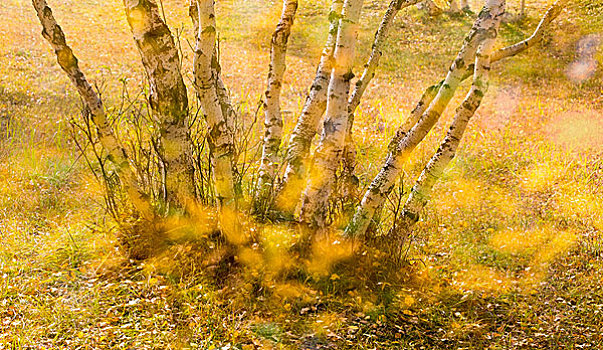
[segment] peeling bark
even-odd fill
[[[307,185],[303,195],[301,206],[300,221],[309,226],[315,228],[324,227],[328,208],[328,201],[332,192],[335,179],[335,175],[342,153],[347,130],[348,114],[348,103],[350,83],[354,75],[352,71],[356,44],[358,33],[358,22],[363,4],[363,0],[345,0],[343,12],[343,17],[340,23],[334,57],[334,66],[328,91],[328,101],[322,136],[314,158]]]
[[[207,121],[209,129],[207,140],[209,146],[213,180],[219,207],[236,207],[236,199],[234,185],[233,167],[234,157],[234,147],[232,134],[229,130],[228,121],[224,113],[219,95],[226,94],[222,82],[217,80],[219,72],[215,46],[216,38],[216,28],[214,8],[214,0],[196,0],[198,18],[194,18],[194,11],[190,12],[194,22],[198,20],[198,26],[193,67],[194,65],[195,88]]]
[[[169,29],[160,17],[157,5],[153,0],[124,0],[124,5],[128,21],[150,83],[150,93],[149,100],[151,109],[159,121],[161,138],[160,156],[164,164],[168,203],[173,203],[182,208],[186,202],[194,199],[194,173],[190,157],[190,150],[191,142],[186,120],[188,112],[188,102],[187,91],[180,70],[180,58],[173,38]]]
[[[262,212],[268,208],[273,194],[273,187],[277,174],[280,161],[278,154],[282,138],[283,121],[281,113],[280,98],[284,75],[286,68],[286,61],[287,45],[298,4],[297,0],[283,0],[283,7],[281,16],[271,40],[271,57],[268,76],[268,85],[265,95],[264,111],[265,115],[265,131],[259,175],[257,193],[254,204],[256,212]]]
[[[488,0],[475,23],[464,40],[464,44],[450,68],[446,78],[439,88],[437,94],[416,123],[392,150],[380,172],[371,183],[360,204],[352,220],[346,229],[346,236],[359,236],[364,234],[372,219],[376,209],[382,205],[393,188],[395,182],[400,174],[405,163],[411,153],[424,138],[439,119],[442,113],[450,101],[463,78],[469,62],[473,61],[479,43],[489,34],[492,27],[504,12],[504,0]]]
[[[306,165],[312,142],[316,134],[327,104],[327,92],[333,66],[333,56],[343,5],[343,0],[333,0],[329,14],[330,25],[327,38],[313,82],[311,86],[300,115],[289,140],[285,160],[287,165],[279,193],[278,203],[281,209],[292,212],[302,192],[307,171]]]
[[[52,11],[45,0],[33,0],[32,2],[43,29],[42,35],[51,45],[55,51],[59,65],[68,76],[82,98],[91,115],[92,120],[98,131],[99,141],[107,153],[109,159],[116,167],[124,188],[130,200],[134,206],[143,217],[150,219],[153,215],[148,196],[140,188],[135,175],[130,166],[126,150],[120,144],[106,116],[101,98],[94,90],[79,67],[78,60],[73,53],[72,49],[67,45],[64,33],[54,17]]]

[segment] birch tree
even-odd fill
[[[140,55],[150,87],[148,102],[159,131],[160,147],[152,150],[162,162],[165,195],[153,199],[141,189],[135,156],[129,157],[108,120],[100,97],[87,80],[45,0],[31,0],[44,30],[42,35],[53,47],[59,64],[78,91],[98,132],[99,141],[119,176],[125,193],[141,216],[149,220],[157,220],[153,208],[158,204],[167,204],[170,210],[162,213],[186,213],[188,206],[197,200],[192,151],[208,144],[209,165],[219,213],[232,213],[232,209],[244,209],[238,206],[235,134],[235,111],[222,78],[218,52],[214,0],[191,0],[188,4],[195,40],[193,52],[193,88],[208,126],[207,138],[199,142],[191,137],[187,91],[180,68],[181,60],[175,41],[154,0],[124,0],[126,16]],[[353,136],[354,116],[364,94],[377,71],[388,33],[397,14],[406,7],[417,4],[420,0],[391,0],[375,35],[370,55],[358,80],[352,86],[355,52],[363,0],[333,0],[329,15],[329,29],[314,79],[288,144],[284,159],[279,151],[282,140],[281,92],[286,66],[287,46],[298,4],[297,0],[283,0],[282,14],[270,41],[270,62],[264,108],[265,129],[258,182],[255,192],[254,214],[262,216],[277,199],[278,209],[290,212],[297,206],[299,210],[299,221],[314,234],[327,225],[329,207],[339,169],[344,180],[353,177],[356,160]],[[444,79],[426,89],[407,119],[399,126],[389,145],[385,163],[371,183],[345,232],[349,238],[364,235],[375,214],[383,205],[411,154],[438,121],[464,80],[473,77],[469,91],[455,112],[454,120],[440,146],[424,169],[410,192],[396,225],[399,232],[408,232],[426,204],[436,181],[454,157],[469,122],[478,109],[487,90],[490,67],[495,62],[522,52],[541,41],[545,29],[561,12],[568,0],[559,0],[550,7],[531,36],[515,44],[493,51],[500,23],[505,10],[506,0],[488,0],[464,40]],[[322,134],[314,155],[310,158],[310,148],[322,120]],[[287,164],[281,186],[277,182],[283,161]]]
[[[421,116],[418,121],[401,140],[394,150],[377,176],[370,185],[352,219],[346,230],[348,235],[355,236],[365,232],[377,208],[381,206],[393,188],[395,182],[399,175],[406,160],[414,149],[423,139],[435,124],[453,96],[461,81],[468,63],[472,61],[479,44],[488,33],[493,22],[493,17],[498,16],[502,6],[500,0],[489,0],[466,37],[463,45],[451,66],[447,75],[437,94],[429,106]]]
[[[358,23],[363,2],[362,0],[345,0],[337,37],[337,42],[334,54],[334,64],[327,95],[328,99],[326,114],[320,143],[316,152],[310,172],[307,186],[302,197],[300,220],[311,227],[324,227],[328,201],[332,191],[335,175],[343,148],[347,129],[347,103],[349,95],[350,82],[354,76],[352,71],[353,67],[355,46],[358,33]]]
[[[209,147],[213,179],[218,205],[235,207],[235,187],[233,170],[234,156],[234,150],[233,137],[228,124],[228,106],[223,107],[225,97],[219,98],[225,89],[218,76],[219,68],[216,55],[216,27],[214,5],[214,0],[196,0],[197,12],[193,9],[190,13],[195,27],[196,39],[193,65],[195,90],[200,102],[209,128],[207,139]]]
[[[468,1],[469,0],[459,0],[457,5],[457,0],[450,0],[450,11],[453,12],[458,12],[462,11],[469,12],[471,11]]]
[[[356,236],[364,234],[375,212],[392,190],[394,183],[410,153],[427,134],[439,117],[444,107],[450,100],[452,87],[456,88],[460,82],[470,76],[466,71],[474,69],[474,65],[466,65],[462,54],[467,48],[476,39],[483,40],[484,33],[488,33],[488,28],[485,24],[492,24],[491,15],[499,12],[492,12],[501,6],[493,0],[487,2],[466,39],[464,45],[452,66],[445,80],[427,89],[407,120],[398,130],[390,146],[390,151],[382,168],[369,187],[356,211],[354,217],[346,229],[346,234],[350,236]],[[498,50],[491,55],[490,59],[491,63],[516,54],[530,47],[539,41],[542,37],[544,27],[560,14],[568,0],[560,0],[551,6],[540,22],[538,27],[532,36],[514,45]]]
[[[488,76],[492,63],[505,58],[513,56],[531,47],[541,39],[544,32],[544,28],[552,22],[561,12],[568,0],[560,0],[553,4],[547,11],[541,20],[534,33],[528,38],[518,43],[496,51],[492,51],[492,40],[485,41],[476,58],[473,82],[470,92],[458,108],[453,121],[445,138],[437,151],[425,167],[411,191],[403,208],[401,218],[398,218],[398,233],[408,232],[414,223],[418,221],[420,212],[428,202],[434,185],[456,154],[457,149],[470,119],[474,114],[488,88]]]
[[[45,0],[33,0],[32,3],[43,29],[42,35],[51,45],[55,51],[58,64],[67,75],[83,100],[94,124],[98,130],[99,141],[108,155],[109,160],[115,165],[123,186],[130,200],[139,213],[147,219],[151,219],[153,215],[148,196],[143,192],[137,182],[136,175],[130,166],[128,156],[126,151],[117,138],[110,123],[107,118],[103,104],[99,95],[92,87],[78,65],[78,60],[71,49],[67,44],[64,32],[58,24],[50,8]]]
[[[327,105],[327,92],[333,66],[333,55],[343,7],[343,0],[333,0],[328,16],[329,26],[327,37],[314,78],[300,115],[289,139],[285,158],[286,166],[280,190],[278,194],[279,207],[285,211],[293,211],[302,192],[307,169],[306,165],[312,142],[316,134]]]
[[[264,111],[265,115],[265,133],[262,150],[262,156],[255,203],[255,212],[263,212],[270,206],[275,182],[281,161],[278,153],[282,139],[283,127],[283,121],[281,113],[280,98],[284,75],[286,68],[286,60],[287,46],[298,5],[297,0],[284,0],[281,17],[272,36],[269,71],[268,76],[268,85],[265,95]]]
[[[176,206],[181,206],[185,203],[194,199],[194,172],[190,157],[191,142],[187,124],[188,106],[187,91],[180,70],[180,57],[170,30],[161,18],[156,3],[151,0],[124,0],[124,5],[126,16],[141,57],[143,65],[149,81],[150,89],[149,102],[151,108],[159,122],[159,130],[161,137],[160,157],[163,162],[165,183],[168,201],[176,202]]]
[[[383,47],[386,41],[391,26],[399,11],[405,8],[416,4],[420,0],[393,0],[390,3],[375,34],[370,56],[367,62],[364,66],[364,70],[360,78],[355,84],[348,102],[348,122],[345,146],[343,154],[342,168],[342,180],[347,184],[346,188],[349,194],[355,190],[348,188],[355,186],[353,179],[356,163],[356,151],[352,134],[355,113],[367,88],[372,80],[375,76],[380,60],[383,55]]]

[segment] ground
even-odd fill
[[[601,232],[603,228],[603,91],[601,13],[571,8],[553,25],[542,46],[495,65],[492,86],[470,126],[457,157],[440,182],[409,243],[406,261],[393,272],[376,250],[365,252],[370,265],[360,272],[342,263],[314,261],[319,268],[304,281],[270,282],[258,287],[245,284],[245,276],[258,271],[245,268],[236,281],[216,283],[179,265],[178,274],[165,258],[142,262],[127,261],[116,242],[117,229],[103,209],[102,191],[71,139],[69,119],[79,117],[80,99],[55,61],[53,52],[40,35],[41,28],[28,0],[9,0],[0,3],[0,278],[0,349],[142,349],[281,348],[418,349],[601,348],[603,344],[603,260]],[[473,19],[471,14],[430,18],[413,8],[401,12],[395,24],[379,72],[357,114],[355,128],[361,186],[365,187],[381,166],[389,139],[425,88],[442,78]],[[49,1],[88,77],[97,84],[110,111],[119,110],[124,85],[132,95],[145,88],[142,68],[119,1],[98,2],[69,0]],[[257,109],[266,81],[269,39],[281,4],[262,0],[244,1],[219,1],[217,13],[224,78],[243,118],[251,119]],[[326,28],[326,0],[303,2],[294,28],[283,94],[285,125],[291,131],[313,74]],[[179,33],[185,74],[190,83],[191,38],[184,0],[164,0],[165,16],[174,33]],[[530,34],[549,1],[535,1],[522,20],[510,16],[502,28],[500,45],[512,43]],[[455,108],[451,108],[415,153],[403,181],[411,184],[442,138]],[[359,67],[365,59],[385,2],[367,1],[357,54]],[[170,259],[185,264],[190,245],[174,247]],[[286,231],[275,228],[266,239],[278,248]],[[383,212],[384,230],[395,206],[394,199]],[[589,42],[596,49],[591,58],[583,52]],[[251,129],[255,141],[262,132],[260,123]],[[274,248],[271,262],[279,261],[279,249]],[[510,1],[510,14],[516,13],[517,1]],[[253,262],[254,257],[241,253],[240,260]],[[459,92],[452,105],[464,97]]]

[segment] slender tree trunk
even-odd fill
[[[160,125],[161,143],[160,156],[164,164],[168,202],[182,208],[189,201],[194,200],[195,195],[194,186],[194,173],[190,155],[191,142],[186,119],[188,112],[188,102],[187,91],[180,70],[180,58],[173,38],[169,29],[160,17],[157,5],[154,0],[124,0],[126,15],[150,83],[150,93],[149,100],[151,109],[159,120]]]
[[[382,205],[392,189],[407,159],[416,146],[420,143],[435,124],[450,101],[464,76],[468,63],[473,60],[479,43],[484,36],[488,34],[493,22],[493,17],[498,16],[504,0],[488,0],[485,6],[466,38],[464,44],[452,65],[445,80],[440,87],[436,96],[417,122],[401,140],[392,151],[385,164],[379,173],[370,185],[352,220],[346,229],[346,234],[350,236],[359,236],[364,234],[372,219],[376,209]]]
[[[477,53],[476,58],[473,82],[469,93],[457,109],[451,126],[444,140],[435,154],[424,169],[411,191],[403,209],[401,221],[399,227],[406,233],[418,219],[419,214],[429,199],[434,184],[454,157],[459,144],[462,138],[470,119],[475,113],[488,89],[488,77],[491,66],[490,56],[498,33],[498,27],[500,23],[500,16],[492,30],[493,35],[488,35],[485,40],[481,43]],[[395,239],[400,237],[392,237]]]
[[[550,25],[552,21],[559,16],[569,1],[570,0],[558,0],[550,6],[532,35],[526,39],[513,45],[500,49],[493,53],[492,57],[492,61],[497,61],[507,57],[513,56],[527,49],[540,42],[544,35],[544,29]]]
[[[235,121],[237,114],[231,100],[227,89],[222,79],[218,45],[216,43],[214,50],[211,69],[212,73],[215,77],[215,82],[218,98],[220,102],[222,113],[226,121],[226,131],[230,140],[231,145],[233,151],[232,164],[233,181],[235,190],[235,200],[237,204],[241,204],[242,196],[240,185],[241,180],[237,170],[237,152],[235,140],[236,129]],[[197,0],[190,0],[189,12],[193,25],[194,38],[198,38],[199,28],[199,13],[197,4]]]
[[[233,137],[229,130],[227,118],[224,114],[223,106],[219,97],[219,91],[223,91],[223,85],[218,80],[218,65],[215,46],[216,40],[216,29],[214,7],[214,0],[197,0],[198,26],[193,66],[195,79],[194,85],[208,124],[209,130],[207,141],[209,146],[213,180],[217,198],[218,207],[236,207],[233,167],[234,150]],[[190,11],[195,23],[194,11]]]
[[[324,227],[328,209],[328,201],[332,192],[337,168],[340,160],[344,145],[348,119],[348,102],[350,83],[354,75],[352,71],[353,67],[355,46],[358,33],[358,22],[363,4],[363,0],[345,0],[343,12],[343,17],[340,23],[334,56],[335,62],[328,91],[328,103],[321,141],[316,152],[307,186],[303,195],[300,217],[301,222],[316,228]]]
[[[302,192],[307,171],[306,165],[312,142],[316,134],[327,104],[327,92],[333,66],[333,56],[343,5],[343,0],[333,0],[329,15],[330,26],[326,42],[317,69],[316,74],[307,96],[300,116],[289,140],[285,160],[287,165],[278,197],[278,204],[281,209],[287,212],[293,212]]]
[[[297,0],[283,0],[283,7],[281,16],[271,40],[271,59],[268,76],[268,85],[265,95],[264,111],[265,115],[265,129],[257,192],[254,205],[254,211],[258,213],[266,211],[270,207],[273,195],[274,184],[276,179],[280,161],[278,154],[282,138],[283,121],[281,113],[280,98],[284,75],[286,68],[286,61],[287,45],[298,4]]]
[[[74,55],[72,49],[67,45],[64,33],[56,21],[50,8],[45,0],[33,0],[32,3],[35,9],[43,29],[42,35],[52,46],[55,51],[59,65],[68,76],[82,98],[91,115],[94,124],[98,130],[99,141],[107,153],[109,159],[116,167],[124,188],[130,200],[139,213],[147,219],[151,219],[153,214],[148,196],[140,189],[135,175],[130,166],[126,150],[120,145],[106,116],[101,98],[94,90],[79,67],[77,59]]]
[[[392,24],[397,14],[400,10],[418,3],[421,0],[393,0],[390,3],[375,34],[375,38],[372,47],[372,51],[368,61],[365,66],[362,76],[356,83],[348,103],[348,125],[346,137],[346,141],[342,161],[342,172],[341,176],[342,180],[345,184],[346,191],[348,195],[354,194],[357,183],[355,180],[354,174],[356,163],[356,151],[353,139],[353,132],[354,114],[359,104],[366,89],[375,75],[381,58],[383,54],[382,50]]]

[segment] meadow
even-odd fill
[[[343,261],[312,261],[316,274],[304,279],[283,281],[269,276],[271,271],[246,268],[218,283],[199,269],[186,241],[153,260],[132,261],[118,248],[118,228],[106,212],[101,188],[72,139],[70,120],[80,117],[81,100],[57,64],[29,0],[4,0],[0,5],[0,349],[537,349],[598,349],[603,347],[603,81],[603,13],[571,7],[550,27],[543,44],[494,66],[491,87],[468,130],[455,159],[435,188],[435,194],[408,241],[403,264],[387,266],[377,250],[366,250],[362,269],[345,261],[346,251],[325,250]],[[392,30],[378,73],[356,115],[355,131],[360,187],[365,188],[382,165],[388,143],[425,88],[441,80],[476,15],[447,13],[432,18],[413,7],[399,13]],[[125,96],[137,96],[146,90],[143,68],[119,1],[49,1],[83,69],[100,90],[108,110],[119,110]],[[249,155],[250,173],[254,172],[253,156],[263,132],[261,122],[253,124],[266,84],[270,39],[282,5],[277,1],[217,1],[217,20],[224,80],[250,131]],[[329,0],[302,1],[293,30],[283,91],[283,110],[286,134],[292,130],[314,73],[326,31]],[[166,22],[180,40],[185,78],[190,80],[193,38],[185,0],[163,0]],[[501,28],[501,43],[511,44],[531,34],[550,0],[529,1],[525,19],[516,17],[520,1],[509,1],[509,17]],[[412,183],[441,141],[454,112],[451,107],[413,155],[400,184]],[[242,265],[286,266],[287,229],[276,225],[264,239],[271,250],[262,257],[241,254]],[[356,62],[360,68],[370,51],[373,35],[387,1],[366,1]],[[405,193],[396,192],[382,214],[386,224]],[[259,290],[248,281],[259,273],[268,276]],[[588,61],[583,60],[586,46],[595,48]],[[457,94],[452,105],[460,103],[463,94]]]

